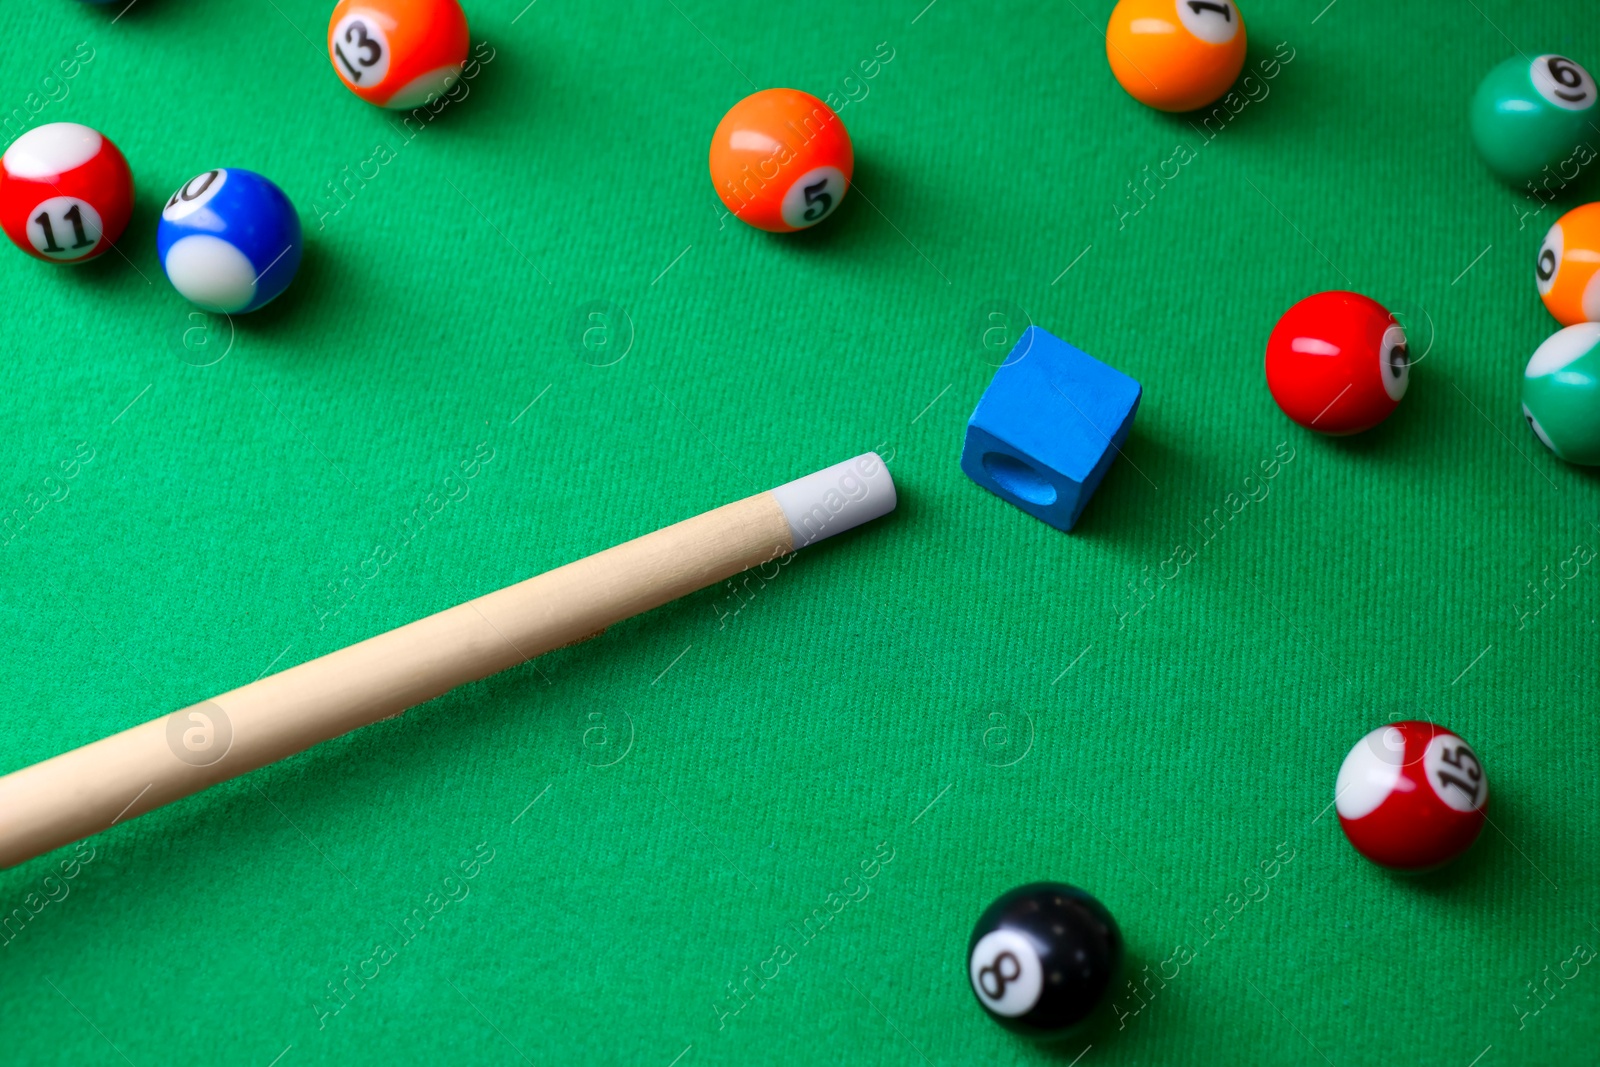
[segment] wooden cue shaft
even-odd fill
[[[756,494],[395,629],[0,778],[0,868],[8,867],[441,695],[459,685],[484,678],[779,556],[893,509],[895,489],[880,458],[870,453],[776,489]],[[814,531],[807,518],[818,516],[828,525],[827,506],[812,503],[822,482],[859,474],[855,480],[871,507],[849,498],[830,528]]]

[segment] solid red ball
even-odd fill
[[[1265,368],[1270,393],[1283,412],[1303,427],[1331,435],[1348,435],[1366,430],[1387,418],[1404,395],[1409,379],[1410,362],[1404,330],[1385,308],[1372,299],[1352,292],[1328,291],[1305,298],[1286,311],[1272,331],[1267,344]]]
[[[1489,789],[1482,765],[1474,750],[1455,733],[1439,725],[1420,721],[1403,721],[1379,728],[1365,735],[1346,756],[1337,776],[1335,804],[1342,829],[1356,850],[1376,864],[1402,871],[1423,871],[1445,864],[1465,851],[1477,838],[1485,822]]]
[[[123,155],[110,140],[88,126],[63,122],[36,127],[16,139],[0,159],[0,226],[20,249],[38,258],[57,263],[78,263],[102,255],[122,234],[131,216],[134,190],[131,173]]]

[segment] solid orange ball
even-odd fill
[[[719,197],[732,214],[749,225],[772,232],[791,232],[814,226],[836,211],[849,188],[853,172],[853,146],[839,115],[817,98],[800,90],[778,88],[759,91],[741,100],[724,116],[713,135],[709,160],[711,177]]]
[[[346,87],[367,102],[389,109],[406,110],[422,106],[444,93],[461,75],[470,44],[467,20],[458,0],[340,0],[329,22],[328,49],[333,68]]]
[[[1114,77],[1131,96],[1150,107],[1169,112],[1193,111],[1216,100],[1225,94],[1241,72],[1246,56],[1246,27],[1233,0],[1120,0],[1112,12],[1106,35],[1107,55]]]
[[[1546,308],[1565,327],[1588,321],[1600,321],[1600,203],[1589,203],[1575,208],[1560,217],[1547,233],[1538,252],[1535,271],[1536,285]]]

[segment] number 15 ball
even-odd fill
[[[444,93],[461,75],[470,44],[467,20],[457,0],[340,0],[330,19],[328,42],[330,60],[338,76],[352,92],[373,105],[396,110],[413,109]]]
[[[791,232],[813,226],[836,211],[850,185],[853,172],[853,146],[841,119],[821,100],[800,90],[767,89],[746,97],[729,110],[714,131],[709,158],[711,177],[720,199],[734,215],[751,226],[772,232]]]
[[[1374,730],[1359,740],[1340,766],[1335,789],[1335,804],[1342,829],[1356,850],[1374,863],[1396,870],[1418,872],[1438,867],[1464,852],[1476,840],[1486,820],[1488,786],[1481,763],[1472,748],[1452,731],[1425,721],[1403,721]]]

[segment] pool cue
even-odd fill
[[[723,506],[105,738],[0,778],[0,868],[9,867],[318,744],[559,648],[596,636],[606,627],[888,513],[898,503],[894,483],[879,455],[868,453],[768,491]]]

